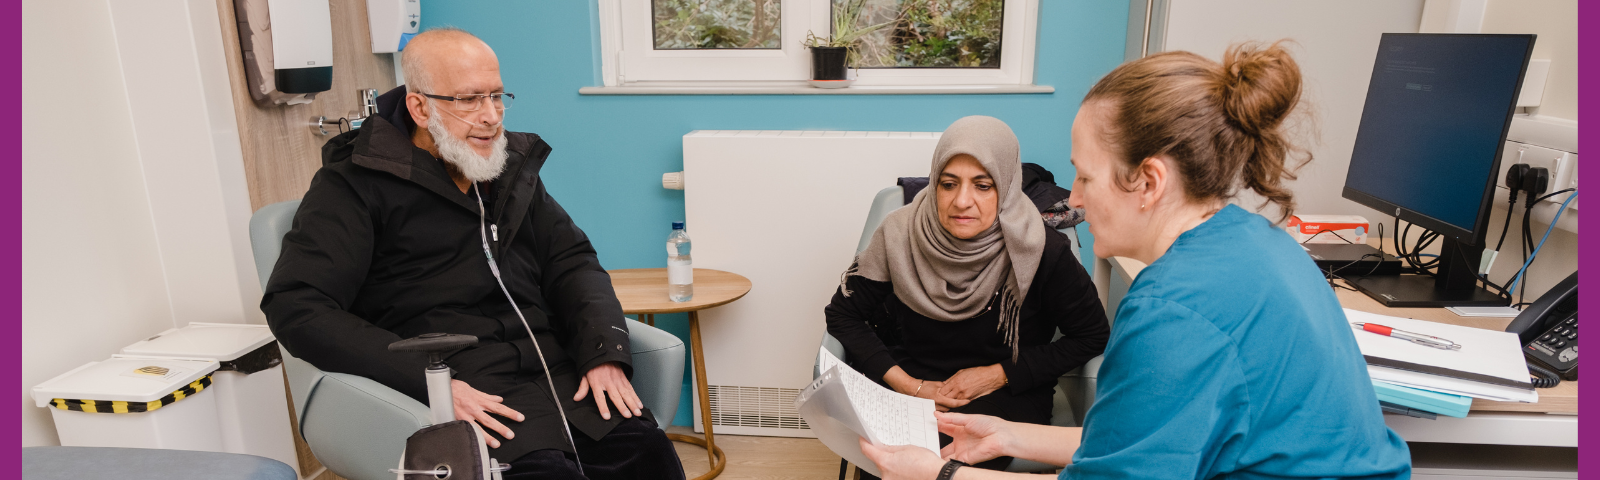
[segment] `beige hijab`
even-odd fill
[[[1022,191],[1018,140],[1006,123],[989,116],[968,116],[957,121],[945,130],[936,148],[930,172],[930,184],[907,205],[890,213],[872,236],[869,244],[844,277],[855,275],[876,281],[890,281],[898,298],[917,313],[939,321],[954,322],[976,317],[998,303],[1001,307],[999,328],[1012,350],[1013,361],[1017,360],[1019,312],[1040,262],[1046,235],[1039,211]],[[946,164],[960,153],[973,156],[995,181],[999,196],[996,222],[989,229],[968,240],[956,238],[940,225],[936,196],[938,179]],[[853,293],[841,286],[846,297]]]

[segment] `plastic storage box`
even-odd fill
[[[222,452],[258,455],[283,462],[300,471],[294,446],[281,357],[278,344],[266,325],[192,323],[185,327],[167,330],[146,340],[131,345],[121,350],[124,355],[183,358],[199,358],[217,361],[220,365],[213,377]]]
[[[214,383],[210,375],[220,366],[217,361],[129,357],[90,363],[56,377],[34,387],[32,393],[37,405],[50,408],[62,446],[119,447],[219,451],[222,442],[217,420],[217,396],[209,387]]]

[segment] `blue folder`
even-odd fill
[[[1451,417],[1461,418],[1465,417],[1470,409],[1472,401],[1471,397],[1450,394],[1392,384],[1374,380],[1373,384],[1378,400]]]

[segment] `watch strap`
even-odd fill
[[[956,470],[961,467],[968,466],[968,464],[955,460],[950,460],[944,464],[935,480],[951,480]]]

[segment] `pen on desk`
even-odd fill
[[[1401,339],[1429,347],[1447,350],[1460,350],[1462,346],[1450,340],[1438,337],[1411,332],[1407,332],[1376,324],[1368,323],[1353,322],[1352,325],[1369,332]]]

